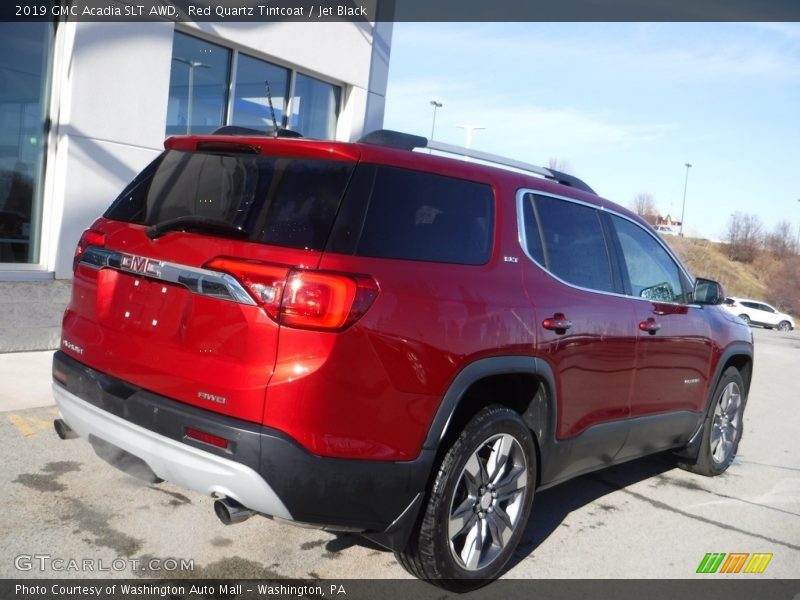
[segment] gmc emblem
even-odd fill
[[[123,254],[120,260],[120,268],[132,272],[155,277],[160,277],[163,264],[161,261],[140,256]]]

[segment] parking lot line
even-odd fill
[[[31,437],[35,436],[41,431],[52,429],[52,421],[31,416],[23,417],[17,414],[11,414],[6,416],[8,419],[24,437]],[[53,413],[58,411],[49,411]]]

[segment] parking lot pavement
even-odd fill
[[[176,576],[238,578],[408,578],[391,554],[352,535],[335,535],[256,517],[236,526],[225,527],[214,518],[211,499],[165,484],[154,486],[140,483],[98,460],[84,440],[58,441],[50,426],[56,412],[53,406],[31,408],[15,405],[0,414],[0,479],[4,480],[5,506],[0,515],[0,577],[142,577]],[[800,336],[756,329],[756,367],[745,420],[745,431],[738,458],[725,475],[712,479],[680,471],[669,456],[662,455],[637,461],[585,476],[538,494],[525,536],[505,578],[675,578],[710,577],[694,573],[707,552],[771,553],[773,557],[761,577],[800,578],[800,437],[798,431],[796,375],[800,357]],[[46,357],[35,357],[31,385],[50,380]],[[68,561],[89,559],[94,570],[56,571],[53,564],[68,565]],[[23,366],[4,372],[0,355],[0,370],[5,385],[9,371],[24,379]],[[179,571],[153,570],[176,567],[169,559],[192,561]]]
[[[27,352],[0,354],[0,401],[0,412],[53,405],[53,399],[51,391],[51,368],[53,351]]]

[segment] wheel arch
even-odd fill
[[[698,456],[705,429],[705,418],[709,413],[714,400],[714,395],[720,380],[726,370],[730,367],[735,367],[741,375],[745,388],[745,403],[748,396],[753,373],[754,355],[752,344],[738,342],[727,347],[723,352],[718,362],[709,385],[705,406],[703,422],[694,434],[686,447],[675,453],[679,457],[684,459],[695,460]]]
[[[494,404],[508,407],[520,414],[532,433],[537,452],[537,486],[542,472],[542,459],[554,435],[556,420],[556,391],[554,374],[549,365],[540,358],[528,356],[503,356],[476,360],[465,367],[457,374],[444,395],[427,435],[423,449],[432,450],[439,454],[446,451],[466,424],[481,408]]]
[[[749,390],[752,379],[753,370],[754,356],[752,345],[742,343],[738,343],[728,347],[723,353],[718,363],[710,389],[706,404],[706,410],[707,412],[713,399],[713,393],[722,375],[729,367],[734,366],[741,374],[745,387],[746,394],[749,394]]]

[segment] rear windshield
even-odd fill
[[[201,152],[185,152],[172,150],[164,153],[144,170],[119,196],[105,214],[106,218],[151,226],[184,217],[195,217],[223,222],[242,229],[246,240],[297,248],[323,250],[355,163],[299,158]]]

